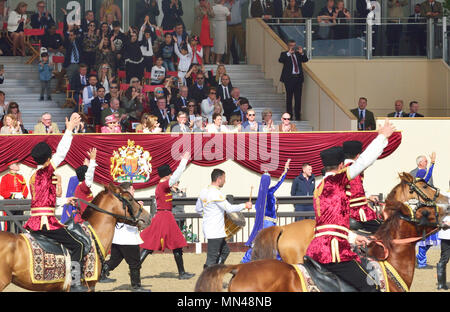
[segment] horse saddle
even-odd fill
[[[62,244],[54,240],[43,235],[38,234],[31,232],[30,234],[36,242],[45,252],[57,255],[64,255],[64,251],[65,249],[62,245]]]
[[[350,229],[360,235],[366,236],[374,234],[382,223],[380,221],[376,220],[372,220],[365,222],[361,222],[356,220],[352,218],[350,218]]]
[[[67,225],[67,230],[77,239],[82,242],[84,247],[83,250],[83,257],[85,257],[90,251],[92,246],[92,242],[90,237],[83,229],[81,225],[75,222],[73,217],[70,217],[65,223],[66,227]]]
[[[305,256],[303,265],[308,272],[311,278],[314,282],[321,292],[358,292],[355,288],[325,268],[319,263],[307,256]]]

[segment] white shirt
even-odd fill
[[[224,195],[221,192],[218,187],[211,185],[201,191],[196,204],[196,212],[203,215],[203,230],[204,236],[208,239],[222,238],[226,237],[224,217],[224,213],[238,212],[245,208],[245,204],[232,205],[226,200]]]
[[[139,234],[139,231],[137,227],[122,223],[118,222],[116,225],[113,239],[112,243],[118,245],[139,245],[143,243],[144,243]]]
[[[159,67],[156,65],[152,67],[151,72],[151,82],[154,83],[160,83],[164,81],[164,79],[166,71],[165,67],[161,66]]]
[[[88,106],[95,97],[94,92],[95,94],[96,88],[95,86],[88,85],[90,86],[86,86],[83,90],[83,103]],[[89,95],[88,89],[90,88],[91,90],[92,95],[90,98]]]
[[[146,46],[141,46],[140,48],[143,56],[153,56],[153,52],[152,41],[151,37],[147,40],[148,42],[148,50]],[[138,40],[141,41],[142,41],[144,37],[145,23],[141,28],[139,33]],[[154,29],[155,28],[151,27],[152,31],[154,31]]]
[[[24,25],[25,27],[25,22],[27,19],[27,15],[25,14],[21,15],[19,14],[14,10],[9,13],[8,24],[7,28],[9,32],[14,32],[18,29],[19,23],[19,21],[22,17],[24,20]]]
[[[299,74],[299,68],[301,65],[298,60],[295,53],[292,54],[295,59],[297,62],[297,70],[296,72],[295,67],[293,63],[292,70],[292,74],[295,75]],[[292,60],[291,55],[291,53],[287,52],[288,57]]]
[[[188,43],[187,45],[188,49],[188,53],[184,55],[181,54],[178,47],[178,43],[175,43],[174,48],[175,53],[179,58],[178,70],[182,72],[186,72],[188,71],[191,64],[191,62],[193,54],[192,49]]]
[[[201,113],[202,117],[204,117],[208,119],[208,123],[212,123],[212,117],[214,110],[214,104],[212,100],[208,97],[201,102]]]

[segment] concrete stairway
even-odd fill
[[[239,87],[242,97],[247,97],[251,105],[255,110],[257,115],[257,120],[261,122],[262,118],[261,113],[268,108],[272,109],[273,114],[272,118],[277,126],[281,121],[281,115],[285,112],[286,108],[285,95],[277,93],[272,80],[266,79],[259,65],[225,65],[227,72],[230,76],[233,86]],[[312,128],[307,121],[293,121],[299,131],[312,131]],[[206,70],[211,70],[215,73],[218,65],[206,65]]]
[[[33,130],[34,126],[40,119],[41,115],[45,112],[49,112],[52,116],[53,121],[57,123],[60,130],[65,129],[65,117],[70,116],[73,109],[65,109],[61,108],[65,101],[65,94],[52,94],[52,101],[39,101],[40,93],[40,84],[37,64],[28,65],[24,64],[27,58],[19,57],[0,57],[0,64],[4,64],[5,70],[5,80],[4,84],[0,85],[0,90],[4,91],[6,95],[6,101],[9,102],[13,101],[18,102],[25,128],[29,130]],[[56,82],[53,78],[51,85],[51,90],[54,90]]]

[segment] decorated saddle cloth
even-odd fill
[[[293,266],[297,272],[301,282],[302,292],[313,292],[334,291],[338,292],[347,291],[353,291],[348,288],[342,287],[342,284],[338,281],[336,276],[334,275],[335,285],[326,284],[326,289],[324,289],[323,284],[316,283],[317,279],[317,275],[313,277],[305,266],[301,264],[293,264]],[[385,261],[380,261],[368,260],[365,266],[367,273],[367,282],[373,285],[378,285],[381,292],[389,292],[389,286],[387,280],[387,273],[386,268]]]
[[[70,275],[71,265],[71,261],[69,253],[67,249],[63,248],[63,252],[50,252],[42,248],[33,236],[28,233],[22,235],[27,245],[29,251],[29,255],[31,260],[29,269],[33,284],[41,284],[65,282],[66,276]],[[89,253],[83,258],[83,275],[82,280],[87,282],[97,280],[98,272],[98,264],[99,258],[95,244],[92,242]],[[86,234],[90,237],[92,241],[92,236],[96,235],[91,226],[81,225]],[[54,245],[55,251],[57,251],[58,247]]]

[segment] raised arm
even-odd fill
[[[88,153],[90,160],[85,176],[85,182],[86,186],[91,187],[93,183],[94,177],[95,167],[97,166],[96,161],[97,148],[92,148]]]
[[[190,152],[187,152],[183,154],[182,158],[178,167],[172,175],[169,180],[169,186],[171,187],[178,182],[182,174],[186,167],[187,163],[190,158]]]
[[[69,121],[66,117],[66,131],[63,137],[59,143],[55,154],[51,157],[51,162],[55,169],[63,162],[70,148],[73,137],[72,131],[75,127],[79,125],[80,121],[80,117],[77,113],[73,113]]]

